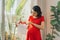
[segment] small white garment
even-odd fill
[[[21,40],[25,40],[26,35],[27,25],[23,24],[20,24],[17,28],[17,35]]]

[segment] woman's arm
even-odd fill
[[[30,22],[32,24],[36,27],[40,29],[44,29],[44,21],[42,21],[41,24],[42,25],[40,25]]]
[[[24,22],[20,21],[16,23],[16,27],[17,26],[20,24],[24,24],[29,25],[31,23],[28,21]]]

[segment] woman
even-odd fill
[[[41,35],[41,34],[40,30],[43,29],[44,29],[44,16],[42,16],[42,14],[41,10],[39,6],[34,6],[32,9],[31,14],[33,14],[29,17],[28,21],[27,25],[28,23],[28,28],[26,40],[42,40]]]

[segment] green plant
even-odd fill
[[[58,1],[57,6],[51,6],[51,12],[53,12],[53,15],[51,15],[52,19],[51,17],[51,22],[52,28],[51,26],[52,32],[52,34],[49,33],[47,36],[46,40],[54,40],[55,36],[55,35],[60,36],[57,32],[57,31],[60,32],[60,1]]]
[[[16,13],[15,11],[17,19],[15,20],[18,21],[21,17],[22,16],[21,12],[25,5],[27,1],[28,0],[22,0],[19,4],[17,8],[16,9]]]
[[[13,5],[15,1],[16,0],[6,0],[6,11],[8,11],[8,13],[11,9],[11,8]]]
[[[21,14],[21,12],[27,0],[21,0],[21,1],[16,9],[15,14],[17,14],[12,16],[16,16],[16,19],[12,20],[14,18],[11,17],[10,19],[10,15],[7,14],[10,13],[11,13],[11,7],[12,9],[15,1],[16,0],[6,0],[6,5],[5,3],[6,11],[7,12],[9,13],[6,13],[8,22],[9,30],[10,34],[9,38],[11,39],[11,32],[13,27],[12,26],[13,21],[16,20],[16,21],[20,18]],[[14,36],[15,34],[16,26],[14,30]],[[11,18],[12,18],[12,19],[11,20]]]

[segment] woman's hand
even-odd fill
[[[28,25],[33,23],[30,21],[27,22]]]
[[[16,27],[18,27],[18,25],[22,23],[22,21],[18,21],[16,24]]]

